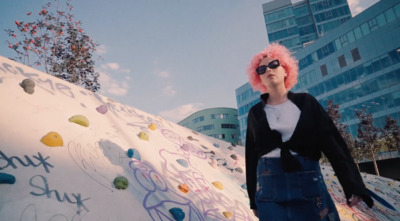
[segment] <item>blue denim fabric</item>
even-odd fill
[[[302,170],[297,172],[286,173],[282,170],[280,158],[267,158],[263,157],[259,160],[257,168],[257,189],[255,197],[259,219],[263,221],[283,221],[287,220],[304,221],[322,220],[329,221],[333,221],[340,220],[336,208],[324,182],[318,162],[304,158],[300,156],[296,155],[296,157],[302,165]]]

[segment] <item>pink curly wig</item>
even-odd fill
[[[285,86],[288,90],[294,86],[297,82],[298,72],[298,62],[291,54],[289,50],[285,47],[277,43],[272,43],[266,48],[262,51],[254,56],[251,61],[249,66],[247,72],[249,78],[249,82],[255,91],[259,91],[262,93],[268,92],[268,89],[262,82],[259,75],[256,73],[256,69],[259,65],[262,59],[266,57],[274,58],[275,59],[279,59],[280,63],[284,68],[287,74],[285,81]]]

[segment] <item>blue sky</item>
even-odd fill
[[[262,10],[262,4],[270,0],[122,0],[106,1],[92,0],[78,1],[72,1],[75,19],[83,21],[82,29],[96,41],[101,44],[98,51],[102,58],[96,62],[96,71],[100,73],[102,88],[99,93],[120,102],[175,122],[180,120],[201,109],[217,107],[228,107],[237,108],[235,90],[247,82],[246,68],[252,56],[267,46],[268,42]],[[9,28],[15,28],[14,20],[26,21],[33,18],[25,16],[27,12],[37,13],[42,5],[53,0],[0,0],[0,55],[7,57],[15,57],[14,52],[8,48],[7,35],[3,30]],[[379,0],[348,0],[353,17]]]

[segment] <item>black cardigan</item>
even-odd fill
[[[373,201],[369,195],[358,170],[351,156],[346,144],[330,117],[316,99],[312,96],[306,93],[294,93],[289,91],[288,97],[301,111],[300,117],[292,136],[286,143],[287,147],[302,156],[317,161],[321,158],[321,150],[330,162],[343,189],[347,200],[354,194],[362,197],[369,207],[372,207]],[[248,115],[245,156],[246,160],[246,178],[248,194],[250,199],[250,209],[256,209],[255,199],[254,199],[256,188],[256,169],[259,158],[277,147],[281,141],[276,138],[276,131],[270,129],[264,108],[269,94],[262,94],[261,101],[250,109]]]

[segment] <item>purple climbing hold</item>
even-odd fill
[[[4,183],[9,184],[14,184],[16,180],[14,176],[9,174],[4,173],[0,173],[0,184]]]
[[[185,151],[188,151],[192,148],[187,144],[183,144],[181,147],[181,149]]]
[[[96,108],[96,109],[99,113],[104,114],[108,111],[108,109],[106,105],[102,105]]]
[[[185,217],[185,214],[182,209],[175,207],[171,209],[168,211],[172,214],[176,221],[183,221]]]

